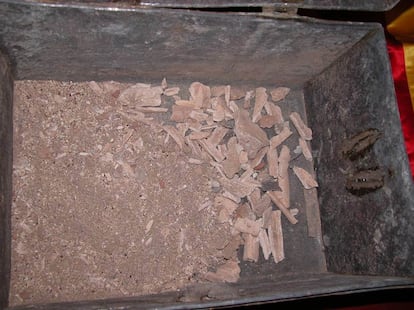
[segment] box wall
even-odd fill
[[[9,308],[15,310],[35,309],[42,310],[81,309],[89,310],[96,309],[173,309],[204,309],[216,307],[259,304],[269,302],[279,302],[297,300],[312,297],[334,295],[345,295],[353,293],[387,290],[401,288],[414,289],[414,284],[412,280],[404,278],[393,278],[340,275],[324,273],[320,274],[293,275],[272,279],[252,279],[243,283],[231,284],[215,283],[195,285],[176,292],[171,292],[154,295],[141,296],[137,297],[63,303],[31,305]]]
[[[179,10],[157,9],[110,9],[76,6],[53,6],[4,1],[0,1],[0,37],[16,66],[16,79],[48,79],[82,81],[93,80],[146,81],[159,82],[164,76],[171,80],[199,80],[205,83],[245,84],[253,82],[257,85],[288,85],[292,88],[301,88],[308,79],[321,71],[375,26],[371,25],[355,24],[351,27],[345,23],[324,23],[298,18],[279,20],[240,14],[224,14]]]
[[[12,105],[13,87],[10,66],[6,57],[0,51],[0,309],[6,306],[8,301],[10,274],[11,232],[11,211],[12,189]]]
[[[348,53],[320,75],[309,82],[305,89],[308,119],[315,132],[312,144],[314,149],[318,154],[315,161],[319,184],[319,197],[321,212],[323,238],[329,271],[341,273],[414,276],[414,238],[414,225],[412,220],[414,216],[413,186],[403,140],[385,43],[382,32],[373,32],[351,49]],[[366,168],[379,167],[384,172],[384,187],[361,196],[353,195],[345,189],[346,179],[357,169],[368,169]],[[341,150],[347,138],[370,128],[377,128],[382,134],[370,152],[353,161],[344,157]]]

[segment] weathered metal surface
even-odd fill
[[[315,132],[312,146],[318,153],[316,163],[319,186],[319,198],[321,209],[322,227],[328,270],[342,273],[414,276],[414,198],[413,184],[403,141],[388,60],[383,35],[378,32],[364,39],[327,70],[311,81],[305,88],[305,98],[308,104],[308,119]],[[342,152],[350,137],[370,128],[374,128],[380,131],[381,135],[372,146],[371,150],[352,160]],[[365,185],[374,187],[364,195],[354,195],[345,189],[350,175],[356,171],[376,171],[375,168],[383,170],[383,186],[379,186],[380,180],[368,180],[373,174],[367,174]],[[363,185],[364,174],[358,174]]]
[[[13,1],[0,1],[0,38],[16,66],[17,79],[95,80],[111,79],[125,81],[139,80],[158,81],[163,75],[172,80],[192,79],[206,82],[236,84],[253,82],[257,85],[288,85],[292,88],[302,88],[303,83],[322,70],[370,31],[379,28],[373,25],[356,24],[349,26],[345,23],[319,23],[311,20],[297,19],[283,20],[267,19],[238,14],[220,14],[164,9],[127,10],[94,9],[89,7],[70,7],[24,4]]]
[[[243,305],[271,302],[281,302],[289,300],[328,295],[334,293],[338,295],[396,288],[414,288],[412,281],[408,279],[361,276],[353,276],[329,274],[320,274],[292,275],[260,281],[254,278],[244,282],[235,284],[207,284],[197,285],[175,292],[130,298],[51,304],[42,304],[9,308],[15,310],[40,310],[83,309],[87,310],[98,309],[159,309],[206,309],[216,307]]]
[[[0,52],[0,309],[7,305],[9,289],[10,274],[11,228],[11,218],[12,182],[12,109],[13,84],[10,67],[6,57]]]
[[[143,6],[156,7],[179,8],[243,8],[254,7],[258,8],[263,7],[288,8],[288,7],[297,8],[332,10],[374,11],[381,12],[387,11],[393,8],[400,0],[366,0],[362,1],[348,0],[258,0],[228,0],[224,1],[220,0],[115,0],[38,0],[22,0],[28,2],[49,3],[61,3],[66,5],[69,3],[89,3],[97,5],[124,6]]]
[[[313,9],[324,9],[347,10],[370,11],[386,11],[395,6],[398,2],[398,0],[374,0],[366,1],[344,0],[289,0],[281,1],[277,0],[271,1],[239,0],[225,0],[227,1],[216,0],[141,0],[141,5],[146,5],[162,7],[246,7],[253,6],[257,7],[264,6],[274,6],[285,7],[289,6]]]

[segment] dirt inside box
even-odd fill
[[[313,135],[294,106],[287,104],[286,97],[293,95],[287,87],[253,87],[208,86],[198,82],[173,84],[164,79],[160,85],[95,82],[15,81],[14,106],[14,144],[12,228],[12,271],[10,301],[12,305],[140,295],[178,289],[188,284],[208,281],[237,282],[244,268],[255,268],[259,260],[271,264],[293,264],[289,260],[297,247],[292,234],[299,236],[306,232],[305,201],[315,201],[317,184],[313,175],[312,153],[309,144]],[[315,257],[322,255],[315,249]]]

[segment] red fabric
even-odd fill
[[[393,39],[389,38],[387,42],[388,51],[390,58],[394,83],[400,116],[406,148],[410,162],[411,170],[414,179],[414,115],[413,106],[411,100],[405,68],[404,53],[403,45]]]

